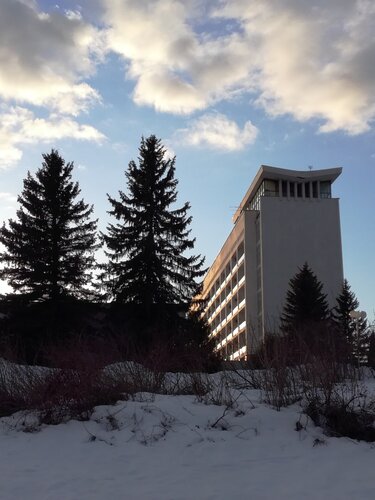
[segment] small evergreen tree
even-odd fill
[[[196,280],[206,272],[202,267],[204,259],[198,255],[186,255],[194,246],[195,239],[189,237],[192,217],[187,215],[190,205],[187,201],[181,208],[172,208],[177,198],[177,186],[178,182],[175,178],[175,159],[166,159],[166,152],[159,139],[152,135],[146,139],[142,138],[139,150],[138,165],[132,160],[126,173],[128,195],[119,190],[119,200],[107,196],[112,207],[109,213],[117,219],[118,223],[109,225],[103,238],[108,250],[106,254],[109,260],[103,276],[104,286],[110,298],[117,302],[124,303],[141,304],[147,311],[152,305],[181,304],[188,304],[201,288]]]
[[[351,317],[350,313],[359,307],[359,303],[347,280],[345,279],[340,293],[336,300],[337,304],[332,311],[332,316],[338,332],[343,341],[347,344],[348,356],[349,360],[362,362],[367,355],[368,343],[367,324],[366,319],[360,319],[356,320]]]
[[[355,310],[359,307],[359,303],[347,280],[345,279],[340,293],[336,300],[337,304],[332,311],[332,317],[341,335],[350,343],[352,343],[352,338],[356,327],[354,321],[350,316],[350,312]]]
[[[351,346],[352,347],[353,359],[356,364],[361,365],[367,364],[368,360],[369,344],[370,340],[370,336],[367,325],[367,319],[361,319],[357,320],[355,330],[353,334]]]
[[[368,338],[368,346],[367,359],[367,363],[371,368],[375,368],[375,322],[369,327]]]
[[[328,306],[326,296],[323,292],[323,286],[316,276],[306,262],[299,271],[289,282],[289,288],[287,292],[286,301],[281,318],[281,324],[283,332],[295,332],[309,325],[319,323],[328,319]]]
[[[86,285],[90,284],[94,262],[94,252],[97,248],[96,241],[96,221],[89,220],[94,208],[77,199],[80,193],[79,185],[71,180],[73,167],[73,163],[66,163],[56,150],[52,150],[50,154],[43,155],[44,162],[33,177],[28,171],[22,193],[18,198],[19,208],[17,212],[17,218],[9,220],[8,227],[4,224],[0,230],[0,241],[6,249],[0,254],[1,271],[0,278],[7,280],[13,290],[28,300],[33,302],[46,301],[57,303],[60,299],[68,297],[81,298],[87,293]]]

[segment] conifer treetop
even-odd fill
[[[318,322],[327,319],[329,311],[326,294],[323,293],[323,286],[306,262],[296,275],[289,280],[289,288],[287,292],[286,301],[281,319],[283,329],[287,330],[291,328],[295,328],[309,322]]]
[[[94,252],[97,248],[96,237],[96,221],[90,220],[94,208],[78,199],[80,191],[78,183],[72,181],[73,163],[66,163],[56,150],[52,149],[49,154],[44,154],[42,165],[33,176],[29,171],[25,179],[22,192],[18,197],[19,208],[16,214],[16,219],[11,219],[0,230],[0,241],[6,249],[0,254],[0,262],[4,265],[0,271],[0,278],[6,279],[15,292],[35,301],[46,300],[56,301],[60,298],[69,296],[78,298],[84,295],[92,277],[91,272],[94,267]]]
[[[195,239],[190,237],[192,217],[187,214],[191,204],[187,202],[180,208],[175,208],[178,181],[175,177],[175,158],[167,158],[166,151],[160,140],[153,135],[147,138],[142,137],[139,150],[138,163],[131,161],[125,174],[127,183],[127,192],[119,191],[119,199],[108,196],[111,207],[110,213],[118,222],[109,224],[106,234],[102,235],[107,248],[106,252],[109,262],[105,273],[107,277],[105,286],[110,296],[116,301],[144,304],[172,304],[188,302],[196,295],[200,288],[196,280],[206,272],[202,267],[204,259],[200,256],[188,254],[194,247]]]

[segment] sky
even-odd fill
[[[107,194],[115,197],[119,189],[126,190],[124,172],[130,160],[136,159],[141,137],[155,134],[175,157],[180,206],[187,200],[191,203],[192,233],[196,238],[196,252],[206,256],[206,265],[211,264],[232,228],[232,216],[261,164],[301,170],[343,166],[343,172],[333,186],[333,196],[340,198],[341,224],[345,276],[370,318],[375,316],[375,194],[375,31],[375,1],[366,0],[119,0],[51,1],[47,0],[0,0],[0,222],[14,217],[24,177],[41,166],[42,154],[56,147],[66,161],[75,161],[74,178],[79,181],[85,201],[94,204],[100,229],[104,230],[109,220]]]

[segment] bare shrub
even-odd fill
[[[348,377],[338,382],[334,377],[330,377],[331,373],[327,371],[325,379],[324,373],[319,372],[317,366],[310,365],[308,369],[309,383],[304,385],[304,391],[303,410],[313,421],[317,425],[321,426],[328,435],[340,437],[344,436],[360,440],[375,441],[375,399],[370,396],[364,383],[361,379],[362,375],[357,373],[359,370],[353,366],[348,374],[348,368],[344,369]]]
[[[165,381],[165,373],[158,371],[154,371],[138,363],[131,361],[127,361],[114,364],[107,367],[103,371],[101,380],[104,385],[111,388],[116,392],[122,394],[134,394],[138,392],[143,392],[164,393]]]
[[[26,366],[12,364],[0,359],[0,416],[6,416],[21,410],[27,409],[32,405],[33,395],[38,393],[43,383],[43,374]]]
[[[211,404],[219,406],[224,406],[228,408],[234,408],[237,400],[239,396],[235,392],[230,379],[225,373],[222,373],[211,380],[204,386],[207,391],[200,396],[197,393],[197,399],[202,402],[206,404]]]
[[[100,339],[79,339],[64,346],[51,346],[44,350],[43,356],[53,368],[44,368],[33,366],[20,365],[3,361],[0,365],[0,416],[9,415],[21,410],[37,412],[41,423],[56,424],[71,418],[83,420],[88,418],[96,405],[111,404],[121,399],[125,400],[138,393],[190,394],[202,396],[210,391],[212,386],[207,375],[198,372],[169,374],[167,385],[166,380],[166,367],[172,364],[168,346],[161,344],[156,345],[144,355],[132,353],[134,357],[143,363],[132,361],[122,361],[124,353],[116,344],[109,346]]]
[[[268,404],[279,410],[283,407],[288,406],[300,400],[302,396],[298,375],[291,361],[291,345],[287,338],[272,336],[268,340],[256,354],[256,359],[251,364],[252,368],[244,370],[233,368],[234,378],[232,375],[232,380],[235,385],[240,388],[244,388],[257,389],[261,391],[261,399]]]

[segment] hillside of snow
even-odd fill
[[[0,500],[121,500],[125,499],[158,500],[273,500],[373,500],[375,496],[375,448],[373,444],[342,438],[328,437],[303,414],[298,404],[277,411],[261,402],[260,392],[256,390],[242,390],[237,393],[233,407],[210,404],[203,398],[187,395],[157,395],[149,393],[138,393],[131,400],[117,402],[114,406],[98,406],[87,421],[70,421],[56,425],[38,425],[34,413],[18,413],[0,419]]]

